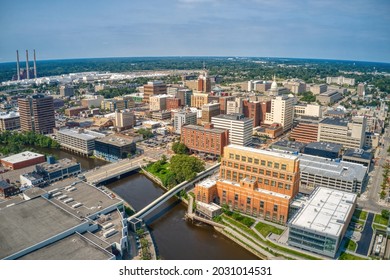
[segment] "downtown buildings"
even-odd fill
[[[225,147],[220,169],[219,178],[215,183],[203,185],[202,183],[195,185],[195,195],[196,199],[202,202],[207,203],[215,202],[221,205],[228,205],[231,209],[251,215],[256,217],[260,217],[280,223],[286,223],[288,218],[289,208],[291,202],[298,192],[300,174],[299,161],[297,156],[290,154],[285,154],[262,150],[236,145],[229,145]]]
[[[32,131],[41,134],[48,134],[53,133],[53,129],[55,126],[54,112],[53,97],[40,94],[35,94],[24,98],[19,98],[18,102],[20,118],[20,125],[22,131]]]

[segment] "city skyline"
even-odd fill
[[[390,53],[386,47],[390,42],[388,27],[390,23],[388,13],[390,4],[383,0],[346,2],[328,1],[302,1],[291,3],[285,0],[271,1],[254,0],[242,1],[197,0],[178,0],[176,1],[150,1],[146,3],[135,1],[128,3],[97,1],[47,3],[40,1],[3,2],[0,14],[0,23],[3,27],[0,34],[6,44],[0,45],[0,62],[15,62],[15,50],[36,49],[38,54],[37,60],[83,58],[157,56],[238,56],[307,58],[366,61],[390,62]]]

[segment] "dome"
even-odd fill
[[[273,81],[271,85],[271,92],[273,90],[277,90],[278,89],[278,85],[277,84],[275,74],[273,77]]]

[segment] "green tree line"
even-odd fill
[[[46,148],[59,148],[60,144],[53,139],[47,136],[35,133],[30,131],[26,132],[5,131],[0,133],[0,152],[4,155],[12,154],[21,152],[28,149],[28,147],[35,146]]]

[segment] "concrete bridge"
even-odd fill
[[[119,161],[95,168],[94,170],[89,171],[84,174],[86,181],[92,184],[97,185],[104,182],[114,178],[119,177],[124,174],[137,170],[148,163],[148,161],[153,161],[155,160],[146,156],[140,156],[133,159],[124,159]]]
[[[142,219],[153,211],[160,206],[170,198],[182,190],[194,185],[194,184],[207,177],[214,173],[215,171],[219,169],[220,165],[220,162],[204,171],[199,173],[193,180],[189,181],[185,181],[179,184],[171,189],[142,209],[130,217],[128,219],[129,223],[132,219]]]

